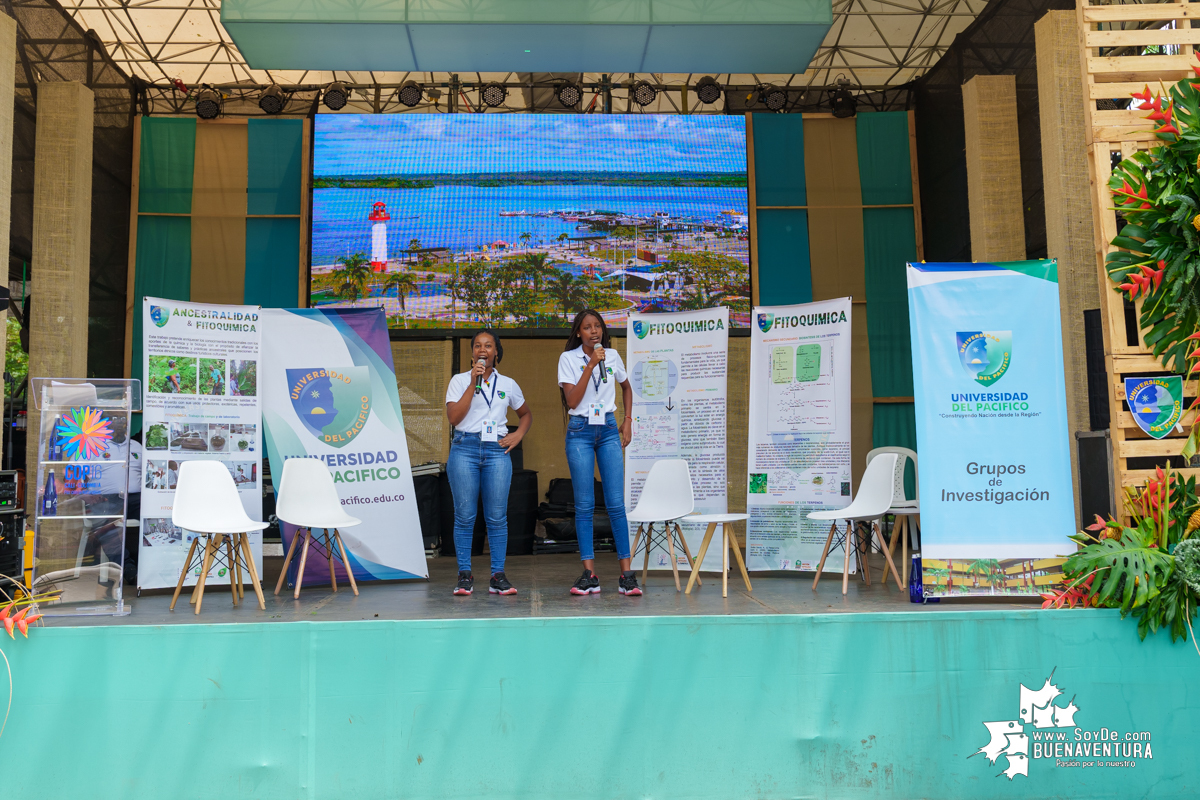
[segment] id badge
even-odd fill
[[[605,419],[604,404],[596,402],[589,405],[589,410],[588,419],[590,425],[601,425],[605,424]]]
[[[488,421],[483,424],[481,435],[481,441],[486,442],[498,442],[498,428],[495,422]]]

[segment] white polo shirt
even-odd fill
[[[608,381],[600,381],[600,367],[594,368],[585,385],[584,396],[578,406],[569,410],[569,415],[587,416],[590,405],[596,402],[602,403],[605,414],[616,411],[616,384],[627,380],[627,374],[622,360],[616,348],[605,348],[605,364],[608,375]],[[560,356],[558,368],[558,383],[576,384],[590,360],[581,347],[565,352]]]
[[[506,422],[508,408],[518,409],[525,404],[525,399],[520,388],[514,380],[500,374],[494,368],[490,377],[483,383],[481,392],[473,395],[468,412],[461,422],[455,426],[456,430],[469,433],[481,433],[486,420],[497,423],[497,433],[502,437],[508,434]],[[446,403],[457,402],[469,387],[473,390],[475,381],[469,371],[454,375],[449,383],[446,395]]]

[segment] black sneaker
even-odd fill
[[[601,592],[600,582],[595,573],[589,570],[585,569],[580,577],[570,589],[570,593],[576,595],[586,595]]]
[[[452,594],[462,596],[471,595],[473,590],[473,576],[471,572],[467,571],[460,571],[457,584]]]
[[[618,590],[620,594],[630,596],[640,596],[643,594],[638,584],[635,571],[628,571],[623,573],[619,578],[619,586]]]
[[[517,590],[508,580],[504,572],[497,572],[492,575],[489,586],[489,593],[503,595],[513,595],[517,594]]]

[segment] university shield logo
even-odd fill
[[[1183,407],[1183,380],[1181,376],[1139,378],[1135,377],[1125,378],[1125,388],[1126,398],[1134,419],[1140,428],[1155,439],[1163,439],[1181,419]]]
[[[369,418],[371,405],[371,388],[369,367],[350,367],[298,369],[286,369],[292,405],[304,426],[317,439],[335,448],[341,448],[358,437]]]
[[[758,326],[763,333],[769,332],[769,331],[773,325],[773,313],[759,313],[757,316],[757,322]]]
[[[997,382],[1008,370],[1012,359],[1012,331],[965,331],[956,334],[958,352],[962,366],[973,379],[984,386],[990,386]]]
[[[635,320],[633,323],[633,330],[638,339],[644,339],[648,332],[648,328],[642,320]]]
[[[156,326],[160,328],[164,327],[170,319],[170,310],[160,306],[150,305],[150,317]]]

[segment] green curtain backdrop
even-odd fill
[[[246,226],[244,303],[279,308],[296,308],[299,302],[298,293],[300,247],[300,218],[247,218]]]
[[[301,211],[301,180],[303,133],[303,121],[296,119],[249,119],[247,132],[248,166],[247,214],[251,216],[266,215],[299,215]]]
[[[876,397],[911,397],[913,393],[912,366],[905,264],[917,259],[908,122],[906,112],[867,113],[857,117],[857,138],[863,202],[864,206],[909,205],[897,208],[863,208],[867,318],[873,392]],[[915,418],[913,403],[876,403],[874,407],[873,446],[902,446],[916,451]],[[906,475],[906,495],[914,497],[915,477]]]
[[[143,213],[191,214],[195,151],[196,120],[192,118],[143,118],[141,122],[138,212]]]
[[[757,271],[760,305],[776,305],[810,302],[812,298],[808,221],[807,211],[803,209],[759,210],[756,215]],[[755,206],[805,206],[807,202],[805,177],[803,121],[801,115],[753,114],[752,118],[755,178]]]

